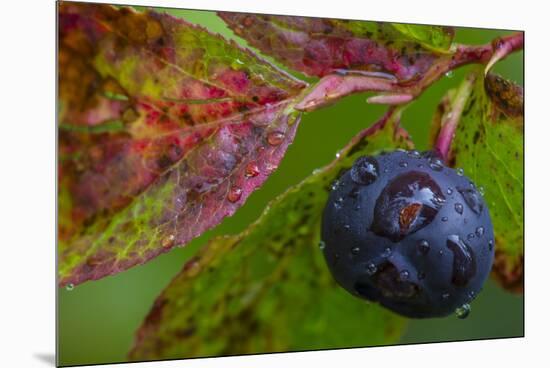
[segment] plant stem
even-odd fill
[[[487,44],[478,46],[463,45],[459,44],[454,46],[454,52],[438,59],[420,79],[412,84],[408,84],[387,78],[382,78],[371,75],[363,75],[355,73],[339,73],[326,75],[316,84],[307,89],[307,93],[300,97],[299,101],[294,108],[301,111],[312,111],[333,103],[344,96],[364,92],[383,92],[383,95],[371,97],[369,100],[376,103],[385,103],[394,104],[405,103],[417,97],[426,89],[448,72],[463,65],[474,63],[485,64],[487,70],[497,61],[502,59],[511,53],[523,48],[524,37],[522,32],[498,38]]]
[[[434,148],[441,156],[448,164],[448,156],[452,142],[466,102],[472,91],[476,77],[476,73],[470,73],[463,81],[458,88],[450,103],[449,110],[444,112],[442,119],[442,126],[435,144]]]

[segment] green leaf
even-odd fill
[[[495,231],[496,249],[493,274],[507,290],[523,291],[524,203],[524,181],[523,88],[490,73],[484,78],[480,69],[476,76],[474,90],[467,101],[453,142],[451,156],[455,166],[463,168],[465,172],[477,185],[484,188],[485,200],[489,208]]]
[[[306,85],[236,44],[206,30],[177,18],[150,10],[139,12],[127,7],[69,2],[62,2],[59,7],[59,266],[60,285],[75,284],[117,273],[147,261],[176,246],[182,246],[234,213],[277,167],[293,138],[299,122],[299,115],[291,108]]]
[[[339,158],[272,201],[260,218],[241,234],[214,239],[189,261],[156,300],[150,312],[137,333],[135,344],[129,355],[132,360],[141,360],[287,351],[381,345],[397,342],[405,326],[405,319],[376,305],[367,303],[348,294],[336,285],[326,266],[323,255],[319,248],[320,218],[332,183],[342,170],[348,169],[357,157],[411,144],[401,129],[394,131],[394,125],[387,123],[383,129],[377,125],[356,137],[340,154]]]
[[[428,49],[441,52],[449,51],[454,35],[454,29],[451,27],[439,26],[423,25],[411,24],[391,23],[395,28],[404,35],[414,41],[418,42]]]

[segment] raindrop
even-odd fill
[[[480,186],[478,189],[479,192],[481,196],[484,196],[485,191],[483,186]]]
[[[358,197],[360,191],[358,187],[354,187],[349,193],[348,195],[350,198],[354,198],[354,199]]]
[[[378,177],[378,165],[375,159],[368,157],[361,157],[357,159],[351,169],[350,174],[352,180],[357,183],[363,185],[368,185],[375,181]]]
[[[404,168],[408,167],[408,166],[407,162],[402,161],[402,162],[399,163],[399,166]]]
[[[440,158],[432,157],[430,160],[429,165],[432,170],[437,171],[441,171],[443,168],[443,163]]]
[[[447,194],[450,195],[453,193],[453,189],[452,188],[448,188],[447,190]]]
[[[474,212],[479,215],[482,212],[483,208],[483,203],[478,193],[475,189],[467,188],[469,189],[458,189],[459,193],[461,194],[469,208]]]
[[[331,188],[332,191],[337,190],[340,184],[340,181],[338,180],[336,180],[332,183]]]
[[[453,78],[454,74],[455,73],[451,70],[450,70],[446,72],[445,75],[448,78]]]
[[[457,168],[456,171],[457,175],[462,176],[464,175],[464,170],[461,168]]]
[[[471,302],[475,297],[475,292],[472,290],[468,292],[468,298]]]
[[[448,221],[448,217],[442,217],[441,221],[442,219],[442,222],[447,222]]]
[[[455,312],[456,316],[460,319],[464,319],[468,317],[470,313],[471,309],[470,305],[466,303],[466,304],[463,305],[455,310]]]
[[[71,291],[74,290],[74,284],[70,283],[66,285],[66,289],[67,291]]]
[[[439,250],[438,253],[439,256],[443,256],[443,251],[441,250]]]
[[[321,240],[318,245],[321,250],[324,250],[326,246],[325,242],[322,240]]]
[[[449,298],[450,296],[450,294],[446,292],[447,293],[443,293],[441,296],[442,299],[445,300]]]
[[[452,275],[451,282],[455,285],[461,287],[466,286],[476,273],[476,263],[473,252],[470,246],[465,243],[458,235],[450,235],[447,239],[447,246],[453,253],[454,258],[453,259]]]
[[[481,226],[477,228],[476,229],[475,233],[478,238],[481,238],[483,236],[484,232],[484,228]]]
[[[459,203],[455,203],[454,207],[456,212],[460,214],[463,214],[463,205]]]
[[[267,134],[267,142],[272,146],[276,146],[280,145],[283,141],[285,137],[284,133],[279,131],[273,131]]]
[[[392,252],[391,248],[387,247],[383,250],[382,257],[387,258],[391,256]]]
[[[165,237],[162,241],[162,247],[167,248],[172,247],[174,244],[175,239],[175,235],[171,234],[169,236]]]
[[[259,175],[260,171],[258,166],[255,162],[251,162],[249,163],[248,163],[245,169],[245,176],[250,178],[251,177],[255,177]]]
[[[407,280],[409,277],[409,271],[405,270],[403,270],[400,272],[400,276],[401,280]]]
[[[360,205],[356,205],[354,208],[355,211],[357,211],[361,209]]]
[[[420,253],[425,255],[426,254],[429,252],[430,248],[429,242],[426,240],[421,240],[418,244],[418,246],[417,246]]]
[[[360,250],[360,248],[356,246],[352,248],[351,247],[351,251],[352,255],[356,255],[359,254]]]
[[[341,156],[340,152],[337,152],[335,155],[335,156],[337,159],[340,158],[340,154]]]
[[[490,241],[489,239],[488,246],[490,252],[491,250],[492,252],[493,248],[494,243],[492,239]]]
[[[474,233],[470,233],[467,235],[467,239],[469,240],[471,240],[475,237]]]
[[[334,202],[334,207],[337,209],[341,209],[343,204],[343,199],[344,198],[340,197]]]
[[[367,274],[371,276],[375,274],[377,270],[377,266],[373,263],[369,263],[366,268]]]
[[[238,187],[234,186],[230,189],[230,190],[228,194],[227,193],[227,198],[230,202],[234,203],[236,202],[241,198],[242,194],[242,189]]]
[[[416,151],[417,150],[413,150],[408,152],[408,156],[412,157],[413,158],[420,158],[420,152]]]
[[[346,230],[350,230],[351,226],[349,224],[345,224],[344,226],[343,224],[343,228]]]

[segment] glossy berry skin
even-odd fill
[[[361,157],[334,184],[323,214],[321,235],[323,252],[329,268],[337,283],[354,295],[378,303],[399,314],[412,318],[446,317],[463,305],[469,303],[480,291],[491,270],[494,257],[494,234],[489,212],[478,189],[461,171],[449,168],[432,152],[421,154],[415,151],[396,151],[374,157]]]

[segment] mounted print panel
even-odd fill
[[[301,351],[515,337],[524,336],[523,302],[524,194],[523,31],[356,20],[99,4],[64,1],[58,3],[58,271],[58,365],[65,366]]]

